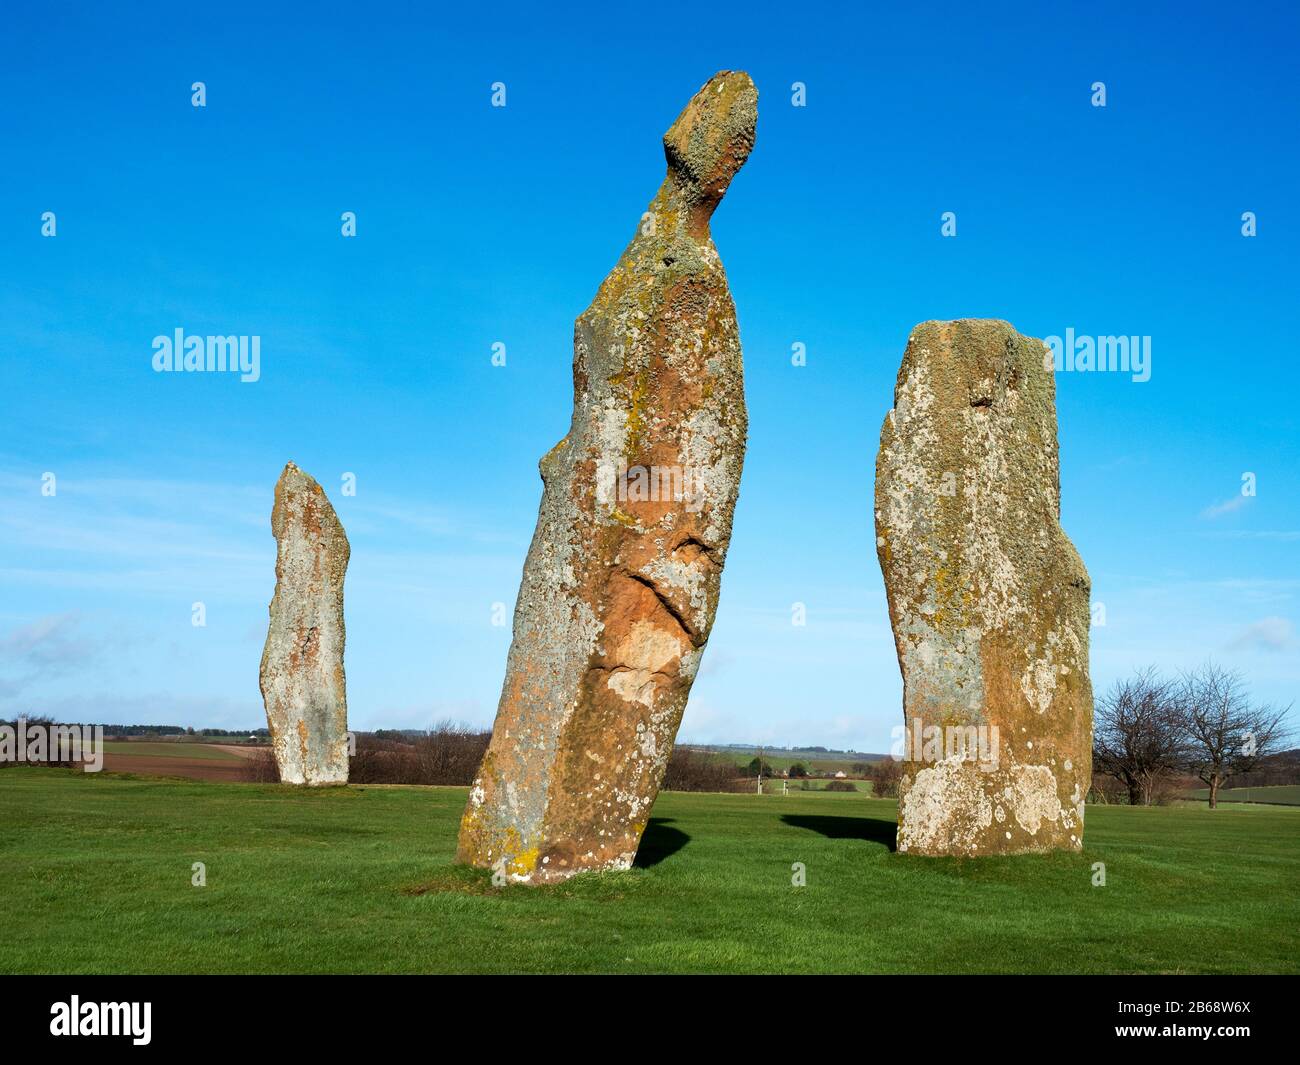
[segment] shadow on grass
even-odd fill
[[[672,818],[658,818],[652,817],[649,821],[642,837],[633,866],[641,869],[650,868],[681,850],[690,841],[690,835],[668,825]]]
[[[780,818],[783,822],[793,827],[806,829],[817,832],[830,839],[858,839],[885,845],[892,853],[896,848],[897,825],[891,820],[866,817],[786,814]]]

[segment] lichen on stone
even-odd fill
[[[747,427],[739,334],[725,274],[709,233],[709,218],[754,145],[757,93],[748,75],[724,70],[702,86],[663,138],[668,172],[628,246],[574,327],[574,407],[568,434],[541,460],[543,493],[536,530],[525,563],[503,689],[489,749],[462,819],[458,860],[492,869],[504,860],[514,878],[533,883],[562,879],[579,871],[629,868],[655,798],[714,617],[742,468]],[[627,469],[674,472],[688,479],[690,494],[612,496],[600,479]]]
[[[342,592],[351,549],[341,523],[319,484],[290,461],[277,482],[271,522],[277,545],[275,593],[269,608],[270,622],[259,673],[273,751],[281,782],[317,786],[347,783],[348,767],[346,683],[343,663],[345,636]]]
[[[876,540],[904,687],[904,723],[908,728],[995,729],[1001,738],[996,767],[965,759],[908,763],[900,791],[898,847],[911,853],[976,855],[1082,847],[1082,800],[1090,783],[1092,697],[1088,673],[1089,581],[1081,560],[1059,524],[1059,472],[1053,376],[1044,366],[1042,342],[1019,335],[1006,321],[923,322],[911,334],[898,375],[893,406],[883,421],[876,471]]]

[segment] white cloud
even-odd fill
[[[105,647],[107,641],[86,636],[79,632],[81,617],[76,611],[43,616],[13,629],[0,639],[0,667],[12,674],[0,680],[0,693],[14,695],[36,681],[61,677],[94,660]]]
[[[1220,503],[1209,506],[1200,513],[1202,518],[1210,519],[1239,510],[1249,502],[1253,497],[1239,494]]]
[[[1232,641],[1229,646],[1234,649],[1249,649],[1271,651],[1283,651],[1295,645],[1294,627],[1289,619],[1278,616],[1269,616],[1254,622]]]

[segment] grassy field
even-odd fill
[[[824,792],[833,781],[821,778],[789,778],[788,783],[789,793],[805,791],[804,784],[808,785],[806,791]],[[763,785],[765,794],[782,795],[783,778],[764,778]],[[837,783],[850,785],[857,791],[865,795],[871,794],[872,788],[870,781],[856,780],[844,780]],[[747,782],[747,787],[756,792],[756,781],[752,779]]]
[[[1089,808],[1087,853],[970,860],[933,860],[892,853],[895,804],[862,796],[792,792],[789,796],[663,794],[633,871],[577,878],[558,887],[493,889],[487,876],[451,865],[465,789],[370,787],[309,791],[250,784],[184,782],[22,767],[0,772],[0,884],[11,926],[0,942],[0,972],[851,972],[1300,972],[1300,810],[1276,807]],[[190,886],[193,862],[206,863],[207,887]],[[1093,862],[1106,863],[1106,887],[1092,887]],[[790,884],[795,861],[806,865],[807,887]]]
[[[1220,789],[1219,802],[1241,803],[1245,802],[1300,806],[1300,785],[1280,785],[1263,787]],[[1208,789],[1201,789],[1189,793],[1196,798],[1208,801]]]

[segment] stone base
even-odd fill
[[[977,763],[955,757],[932,763],[904,762],[905,773],[899,787],[898,852],[931,856],[964,856],[1027,853],[1055,850],[1081,850],[1088,767],[1029,763],[983,770]]]

